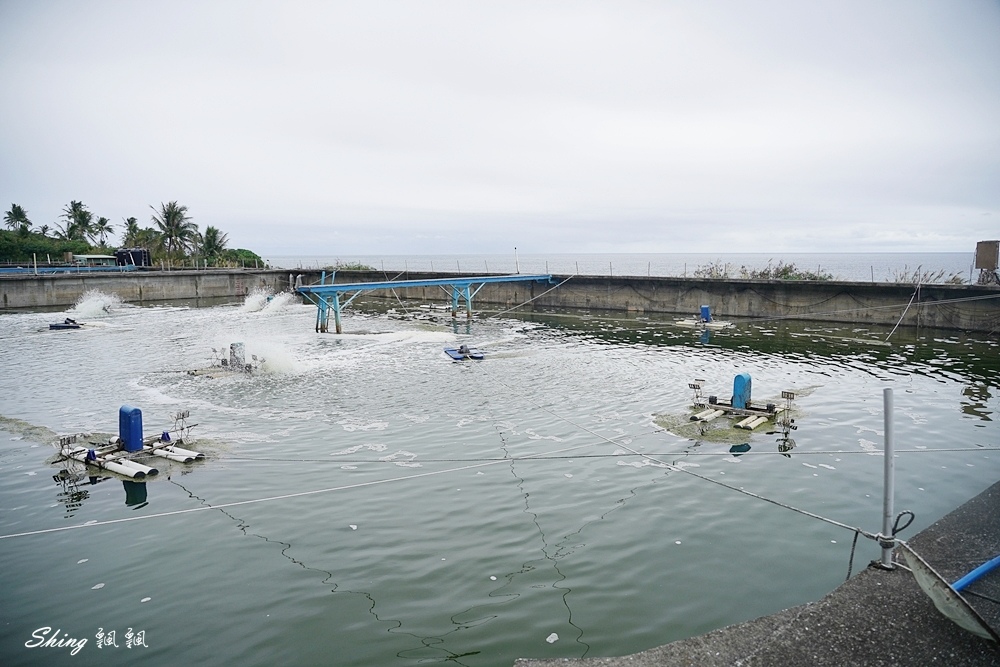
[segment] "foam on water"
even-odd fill
[[[358,420],[352,417],[348,417],[337,422],[345,431],[349,432],[362,431],[382,431],[388,428],[388,422],[382,421],[375,421],[369,422]]]
[[[362,444],[360,445],[355,445],[343,450],[331,453],[330,455],[333,456],[349,455],[354,454],[360,451],[383,452],[387,450],[387,446],[383,444]]]
[[[413,344],[417,345],[425,343],[446,343],[454,340],[454,336],[445,331],[435,330],[403,330],[405,331],[382,332],[369,335],[368,338],[379,344]]]

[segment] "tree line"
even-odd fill
[[[183,263],[188,260],[199,265],[222,266],[237,266],[251,262],[264,264],[259,256],[248,250],[227,248],[228,236],[212,225],[201,232],[188,213],[187,207],[172,201],[160,204],[159,208],[152,206],[151,226],[141,227],[136,217],[122,218],[120,247],[147,248],[154,263],[164,262]],[[117,226],[106,217],[96,216],[82,202],[73,200],[64,208],[58,222],[51,226],[45,224],[35,227],[22,206],[13,203],[4,216],[4,222],[9,231],[0,233],[0,261],[26,261],[39,254],[60,256],[67,251],[76,254],[105,254],[113,250],[107,245]]]

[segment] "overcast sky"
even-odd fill
[[[211,225],[228,234],[230,247],[250,248],[262,255],[429,254],[533,252],[712,252],[973,251],[977,240],[1000,238],[1000,4],[997,0],[548,2],[397,2],[0,0],[0,206],[22,205],[35,226],[56,224],[71,199],[117,224],[130,215],[149,226],[152,205],[177,200],[202,230]]]

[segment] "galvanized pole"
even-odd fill
[[[894,545],[892,538],[894,506],[894,444],[893,421],[893,388],[885,388],[883,392],[884,400],[884,487],[882,536],[887,540],[882,545],[881,566],[887,569],[893,569],[892,556]],[[889,546],[885,546],[887,542]]]

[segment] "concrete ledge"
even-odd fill
[[[242,298],[255,288],[266,289],[274,292],[287,289],[290,273],[258,270],[214,270],[136,271],[125,273],[95,274],[77,274],[73,273],[20,276],[0,276],[0,309],[6,310],[68,307],[73,305],[86,291],[95,290],[116,295],[124,302],[137,304],[196,299]]]
[[[515,667],[594,666],[803,667],[857,665],[861,666],[960,665],[971,667],[1000,665],[1000,646],[965,631],[940,614],[916,583],[912,575],[901,568],[890,572],[869,567],[819,601],[628,656],[578,659],[516,660]],[[906,542],[950,583],[1000,553],[1000,483],[996,484]],[[1000,604],[967,594],[965,598],[993,628],[1000,628]],[[969,587],[973,591],[1000,601],[1000,572],[994,572]]]
[[[534,307],[561,309],[614,311],[638,314],[660,313],[694,315],[704,303],[710,305],[714,316],[807,320],[885,326],[895,325],[989,332],[1000,330],[1000,289],[993,286],[963,285],[921,285],[918,289],[912,284],[823,281],[798,281],[656,277],[556,276],[552,280],[562,285],[557,289],[531,282],[487,285],[474,297],[478,305],[506,309],[528,304],[523,310],[528,313]],[[440,288],[413,288],[398,291],[399,298],[426,301],[442,301]],[[385,279],[380,274],[369,272],[337,272],[336,281],[365,282]],[[439,277],[435,274],[408,273],[397,277],[404,279]],[[387,294],[386,298],[396,299],[396,295]]]
[[[613,311],[638,314],[698,314],[701,304],[710,304],[714,316],[807,320],[893,327],[897,325],[995,333],[1000,329],[1000,287],[970,285],[923,285],[918,289],[909,284],[820,281],[792,281],[648,277],[553,276],[560,288],[528,281],[485,285],[474,297],[474,309],[486,307],[504,310],[517,307],[523,313],[535,308]],[[288,289],[301,276],[302,284],[316,284],[323,274],[315,271],[290,272],[282,270],[190,270],[176,271],[141,271],[103,275],[0,276],[0,309],[49,308],[72,305],[88,289],[116,294],[128,303],[146,303],[190,299],[240,298],[256,287],[274,292]],[[370,293],[373,298],[416,300],[422,302],[444,302],[447,296],[438,285]],[[335,282],[382,282],[388,277],[384,273],[365,271],[338,271]],[[408,273],[395,276],[399,279],[441,279],[442,273]]]

